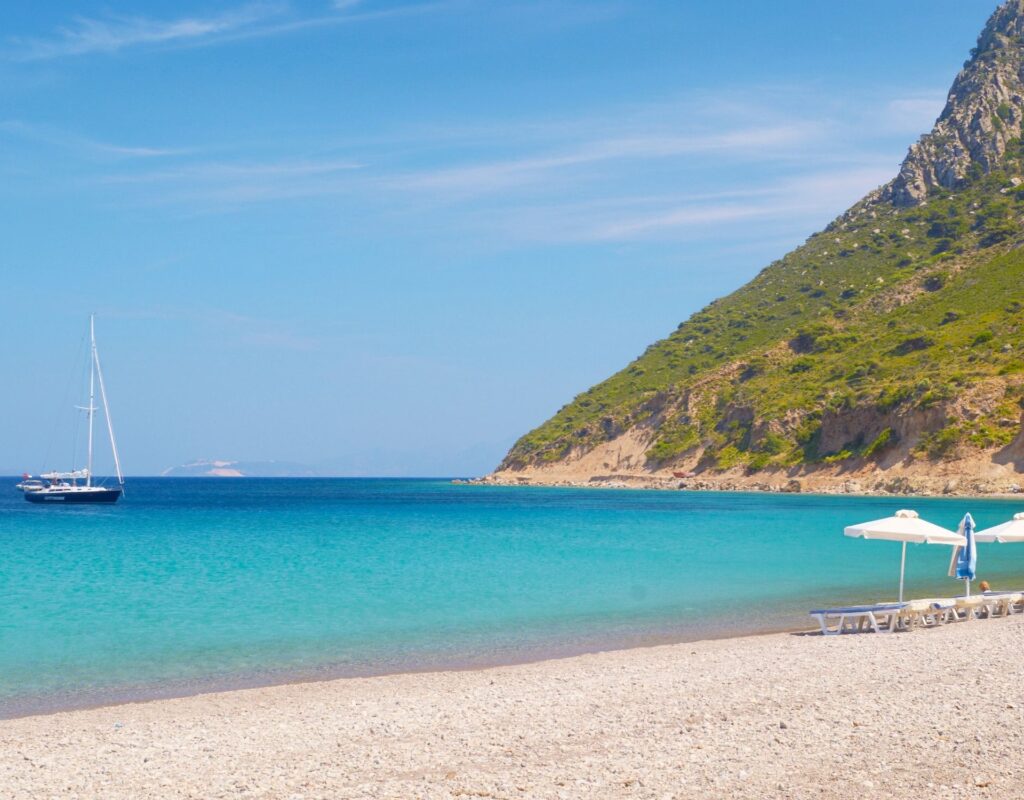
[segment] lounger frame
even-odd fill
[[[819,622],[822,634],[827,636],[848,633],[863,632],[866,626],[875,633],[894,632],[900,624],[901,612],[907,605],[906,603],[887,603],[873,605],[814,610],[809,613]]]
[[[1011,591],[1007,592],[989,592],[979,595],[909,601],[901,603],[885,603],[814,610],[809,613],[818,621],[822,634],[828,636],[868,631],[879,633],[890,633],[900,630],[911,630],[917,626],[932,627],[949,622],[962,621],[1024,613],[1024,592]]]

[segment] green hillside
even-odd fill
[[[1024,149],[1020,136],[1024,90],[1013,94],[1022,63],[1021,2],[1014,0],[1000,8],[959,79],[937,128],[913,148],[899,179],[869,197],[737,291],[699,311],[619,373],[575,398],[551,419],[519,440],[501,465],[504,470],[552,463],[610,440],[639,425],[648,430],[647,468],[658,469],[699,454],[699,469],[764,468],[882,458],[897,445],[912,458],[941,459],[1006,445],[1020,432],[1024,376],[1024,212]],[[950,165],[948,153],[967,151],[967,162]],[[978,109],[992,106],[983,126],[978,124]],[[985,397],[965,411],[964,398]]]

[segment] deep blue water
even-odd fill
[[[928,519],[952,529],[968,509],[983,528],[1024,510],[1024,502],[456,486],[441,480],[133,479],[123,501],[114,506],[39,506],[26,503],[10,482],[0,483],[0,715],[113,700],[300,678],[503,662],[647,642],[806,626],[808,608],[830,603],[892,599],[896,591],[900,545],[843,538],[842,527],[912,506]],[[914,545],[908,551],[907,595],[957,594],[961,585],[945,577],[949,549]],[[998,586],[1024,586],[1024,546],[981,545],[978,574]]]

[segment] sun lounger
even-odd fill
[[[978,618],[979,612],[983,612],[987,613],[986,598],[982,595],[973,595],[969,597],[963,596],[952,598],[955,602],[955,618],[961,621],[966,621]]]
[[[929,601],[916,601],[912,600],[905,603],[903,607],[898,611],[895,625],[895,629],[910,630],[919,624],[927,626],[934,623],[933,610]]]
[[[1024,603],[1024,593],[1018,592],[1011,592],[989,591],[982,595],[985,599],[984,606],[987,612],[987,616],[1007,616],[1020,610],[1017,607]]]
[[[1006,616],[1015,613],[1024,613],[1024,592],[990,592],[984,594],[949,598],[912,600],[902,603],[884,603],[816,610],[809,613],[818,620],[823,635],[861,632],[867,629],[876,632],[893,632],[899,630],[910,630],[919,625],[930,627],[953,621],[967,621],[983,617]]]
[[[906,603],[905,608],[901,610],[899,626],[908,630],[919,624],[929,627],[933,627],[955,619],[956,602],[952,599],[938,598],[913,600]]]
[[[929,601],[931,605],[936,624],[942,624],[946,622],[955,621],[959,618],[957,615],[957,607],[956,600],[952,598],[941,598],[939,599],[933,599]]]
[[[836,635],[863,631],[866,625],[874,632],[893,632],[900,624],[901,616],[900,612],[906,607],[907,603],[884,603],[880,604],[866,605],[817,610],[809,612],[819,623],[823,635]]]

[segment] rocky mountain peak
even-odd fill
[[[1024,119],[1024,0],[1009,0],[999,7],[989,20],[968,60],[954,82],[945,107],[933,130],[912,146],[896,179],[883,190],[881,198],[900,206],[917,205],[935,188],[955,188],[965,181],[974,164],[987,173],[1000,163],[1010,141],[1021,136]]]

